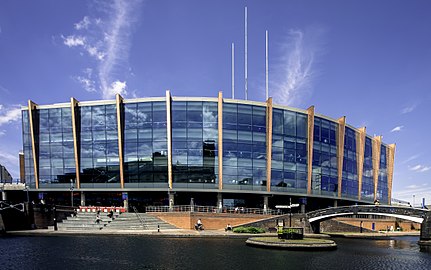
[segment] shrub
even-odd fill
[[[238,228],[234,228],[233,231],[235,233],[253,233],[251,234],[265,233],[265,230],[261,228],[255,227],[236,227]]]

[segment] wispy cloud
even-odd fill
[[[137,18],[137,13],[142,1],[140,0],[126,1],[116,0],[109,3],[101,2],[104,15],[100,18],[93,18],[89,16],[85,16],[82,20],[74,25],[76,33],[66,36],[62,36],[63,44],[71,48],[76,47],[96,60],[96,66],[90,68],[91,72],[84,71],[82,75],[72,77],[83,86],[86,91],[94,92],[95,91],[100,92],[103,99],[110,99],[114,97],[116,93],[127,95],[127,83],[124,78],[129,71],[127,67],[131,42],[131,37],[133,25]]]
[[[96,82],[93,77],[93,69],[91,68],[87,68],[82,72],[86,75],[84,76],[74,76],[73,78],[80,83],[87,92],[97,92],[96,86]]]
[[[425,172],[431,169],[431,167],[430,166],[426,166],[418,164],[419,165],[413,166],[415,167],[410,167],[409,170],[417,172]]]
[[[88,29],[88,27],[91,23],[89,17],[85,16],[81,21],[75,24],[74,23],[74,27],[76,30],[87,29]]]
[[[299,102],[303,95],[305,95],[311,92],[313,81],[316,75],[315,64],[318,53],[322,51],[322,47],[321,47],[323,30],[315,28],[307,31],[299,30],[291,30],[287,36],[286,41],[281,47],[283,57],[279,58],[281,62],[275,64],[277,72],[274,75],[274,98],[277,103],[288,105]]]
[[[2,105],[0,103],[0,126],[11,123],[17,121],[19,121],[21,118],[21,110],[19,105],[8,106]]]
[[[413,111],[417,106],[417,104],[412,104],[414,105],[407,106],[402,109],[401,112],[403,114],[409,113]]]
[[[8,94],[10,94],[10,91],[6,88],[1,85],[0,86],[0,90],[5,93]]]
[[[394,132],[399,132],[405,127],[403,126],[397,126],[390,131],[391,133]]]
[[[411,185],[404,187],[403,187],[399,190],[394,190],[393,195],[394,198],[400,199],[404,200],[409,201],[413,204],[413,197],[414,195],[416,199],[415,201],[415,205],[419,204],[421,200],[421,198],[426,198],[428,205],[431,198],[431,187],[429,186],[425,183],[426,184],[418,185]]]
[[[15,179],[17,177],[19,176],[19,170],[17,165],[15,165],[19,163],[18,151],[17,153],[13,153],[6,151],[2,149],[2,151],[0,151],[0,160],[2,161],[2,165],[4,165]]]
[[[401,164],[405,164],[416,159],[421,155],[417,154],[412,156],[411,156],[402,162]]]

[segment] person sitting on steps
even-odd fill
[[[97,214],[96,217],[96,222],[95,220],[96,224],[100,224],[101,219],[99,214]]]
[[[198,230],[203,230],[203,225],[201,219],[198,219],[197,223],[195,225],[195,229]]]
[[[107,216],[113,220],[114,220],[114,213],[112,209],[111,209],[108,215]]]

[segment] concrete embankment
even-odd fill
[[[151,237],[178,237],[199,238],[203,237],[214,238],[237,238],[246,239],[255,236],[274,237],[278,236],[274,233],[253,234],[241,233],[226,232],[223,230],[207,230],[201,231],[180,229],[160,230],[160,233],[156,230],[99,230],[75,231],[71,230],[63,231],[57,231],[50,229],[38,229],[36,230],[8,231],[6,235],[21,236],[51,236],[68,235],[72,236],[77,235],[93,235],[97,236],[110,235],[131,235]],[[310,238],[329,238],[329,236],[324,234],[305,234],[305,237]]]
[[[333,233],[329,232],[325,233],[331,237],[349,238],[364,239],[385,239],[393,237],[410,236],[420,236],[420,232],[416,231],[411,231],[409,232],[385,232],[363,233],[359,233],[343,232],[339,232]]]

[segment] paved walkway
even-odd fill
[[[98,230],[78,231],[71,230],[63,231],[57,231],[50,229],[37,229],[35,230],[9,231],[8,230],[7,235],[37,236],[76,235],[139,235],[153,237],[178,237],[197,238],[201,237],[222,238],[248,238],[254,236],[276,236],[276,233],[250,234],[241,234],[230,232],[226,232],[223,230],[207,230],[201,231],[181,229],[167,229],[158,231],[156,230],[104,230],[96,231]],[[317,234],[305,234],[305,237],[314,237],[323,238],[332,237],[367,238],[383,238],[401,236],[419,236],[421,232],[385,232],[383,233],[339,233]]]
[[[35,230],[9,231],[5,234],[10,235],[30,235],[34,236],[38,235],[43,236],[68,235],[137,235],[157,237],[201,237],[240,238],[247,238],[251,236],[256,236],[256,234],[241,234],[230,232],[226,232],[223,230],[207,230],[201,231],[181,229],[170,229],[160,230],[160,233],[156,230],[99,230],[101,231],[93,230],[87,230],[89,231],[81,230],[67,230],[57,231],[50,229],[37,229]],[[275,233],[266,233],[258,235],[267,236],[275,236]]]

